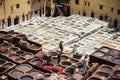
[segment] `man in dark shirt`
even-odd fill
[[[42,64],[51,65],[51,56],[49,55],[44,55],[43,57],[44,63]]]
[[[8,26],[11,26],[11,17],[9,16],[7,20],[8,22]]]
[[[101,20],[103,20],[103,15],[101,14],[99,18]]]
[[[23,12],[22,19],[24,22],[25,20],[25,16]]]
[[[84,60],[83,61],[83,76],[85,74],[89,65],[89,57],[90,56],[86,55]]]
[[[117,17],[114,21],[114,28],[117,29],[118,22]]]
[[[17,15],[15,19],[14,17],[14,25],[15,25],[19,23],[19,17]]]
[[[108,15],[106,13],[105,17],[105,21],[108,21]]]
[[[68,72],[70,73],[68,75],[72,77],[72,75],[73,75],[75,71],[74,67],[71,67]]]
[[[4,39],[0,38],[0,44],[3,43],[3,40]]]
[[[86,16],[86,11],[84,9],[83,14],[83,16]]]
[[[61,58],[61,53],[62,52],[58,53],[57,57],[58,61],[58,64],[60,62]]]
[[[3,18],[2,23],[2,30],[4,28],[5,20]]]
[[[94,10],[92,10],[91,15],[92,18],[94,18],[94,13],[95,15]]]
[[[59,46],[61,54],[63,51],[63,44],[62,43],[64,42],[60,41]]]
[[[80,11],[78,13],[80,16]]]
[[[29,20],[28,15],[27,13],[26,16],[26,20]]]
[[[40,17],[41,15],[41,6],[39,12],[40,10],[39,15]]]

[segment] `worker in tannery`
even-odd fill
[[[59,46],[60,52],[62,53],[64,48],[63,47],[63,41],[60,41]]]
[[[83,76],[85,74],[87,69],[89,65],[89,57],[90,56],[86,55],[84,60],[83,61],[83,74],[82,72]]]
[[[11,17],[9,16],[7,20],[8,22],[8,26],[11,26]]]
[[[91,15],[91,16],[93,19],[95,14],[94,10],[92,10]]]

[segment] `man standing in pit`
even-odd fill
[[[83,14],[83,16],[86,16],[86,11],[84,9]]]
[[[9,16],[7,20],[8,22],[8,27],[11,26],[11,17]]]
[[[19,17],[17,15],[14,19],[14,25],[18,24],[19,22]]]
[[[86,72],[89,65],[89,57],[90,56],[86,55],[84,60],[83,61],[83,74],[82,72],[83,76]]]
[[[106,14],[104,18],[106,22],[107,20],[108,22],[108,15]]]
[[[51,1],[51,17],[53,17],[55,12],[56,1],[52,0]]]
[[[59,44],[60,51],[62,54],[63,50],[63,42],[61,40]]]
[[[102,20],[103,20],[103,15],[101,13],[99,19]]]
[[[114,21],[114,26],[115,32],[117,30],[118,22],[117,17]]]
[[[2,29],[3,29],[5,24],[5,20],[3,18],[2,23]]]
[[[25,14],[23,12],[22,19],[23,23],[25,20]]]
[[[94,18],[95,12],[94,14],[94,10],[92,10],[91,15],[92,18]]]

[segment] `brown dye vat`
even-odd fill
[[[105,79],[109,77],[109,74],[102,72],[98,72],[94,74],[97,76],[95,77],[97,77],[104,80]]]
[[[7,50],[4,54],[3,52],[3,55],[8,57],[11,53],[12,55],[12,51],[11,50]]]
[[[33,44],[32,44],[31,47],[32,50],[39,50],[41,48],[37,46]]]
[[[21,56],[26,59],[30,59],[34,57],[34,55],[32,53],[28,52],[21,55]]]
[[[38,58],[35,58],[31,60],[30,63],[34,65],[38,65],[39,63],[39,66],[42,66],[43,61],[42,60]]]
[[[10,35],[7,35],[2,38],[7,39],[11,39],[12,37],[12,39],[14,38]]]
[[[5,72],[6,70],[6,68],[2,67],[0,67],[0,74]]]
[[[27,59],[20,57],[18,58],[17,58],[14,60],[18,63],[21,63],[25,61]]]
[[[100,47],[100,51],[107,53],[111,50],[110,49],[106,47],[102,47],[101,49]]]
[[[116,78],[110,78],[108,79],[106,80],[120,80],[120,79]]]
[[[94,77],[92,77],[87,80],[101,80],[101,79]]]
[[[20,39],[27,40],[27,37],[26,36],[22,34],[18,34],[16,37]]]
[[[75,64],[79,62],[77,59],[71,58],[70,60],[72,64]]]
[[[7,62],[4,60],[0,60],[0,65],[2,65]]]
[[[102,71],[108,73],[110,73],[114,70],[110,67],[106,66],[103,66],[99,69]]]
[[[13,67],[13,63],[7,63],[3,65],[4,67],[9,69],[9,68]]]
[[[26,64],[23,64],[18,66],[17,65],[16,70],[17,70],[21,71],[25,73],[33,69],[32,68],[31,66]]]
[[[63,72],[59,72],[61,73],[57,73],[58,77],[61,78],[66,78],[67,76],[67,74]]]
[[[17,47],[13,47],[9,49],[13,51],[18,51],[20,49]]]
[[[6,47],[0,46],[0,52],[4,53],[5,52],[8,50]]]
[[[20,54],[26,53],[24,51],[20,50],[15,52],[17,53],[16,54],[22,55]]]
[[[104,53],[100,52],[96,52],[95,51],[94,56],[100,57],[104,56]]]
[[[23,76],[24,72],[17,70],[12,70],[14,71],[9,72],[9,76],[11,76],[13,78],[19,78],[22,74]]]
[[[0,31],[0,37],[2,38],[8,34],[2,33]]]
[[[12,47],[12,45],[5,43],[4,43],[0,46],[6,47],[4,48],[8,48],[7,49]]]
[[[6,40],[7,40],[7,41],[12,43],[14,41],[14,37],[11,36],[11,35],[7,35],[2,38]]]
[[[65,55],[61,55],[60,59],[62,60],[66,60],[70,58],[69,57]]]
[[[20,40],[18,43],[20,48],[24,49],[28,49],[30,47],[30,43],[28,41]]]
[[[72,65],[73,64],[69,61],[62,61],[61,60],[60,65],[64,67],[68,67]]]
[[[117,58],[112,61],[112,62],[116,64],[119,64],[120,66],[120,58]]]
[[[15,59],[19,58],[19,55],[15,54],[11,54],[10,53],[9,58],[16,60]]]
[[[120,70],[116,70],[115,72],[114,70],[114,75],[120,78]]]

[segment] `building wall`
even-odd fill
[[[106,15],[104,14],[109,14],[107,15],[114,19],[117,18],[120,20],[120,14],[117,14],[118,9],[120,9],[120,0],[113,0],[115,1],[111,0],[79,0],[79,4],[75,4],[75,0],[71,0],[70,4],[71,10],[71,14],[78,13],[80,11],[82,14],[83,10],[86,10],[87,14],[87,15],[91,15],[90,14],[93,9],[95,12],[95,16],[97,16],[97,17],[101,14]],[[98,6],[103,5],[103,9],[98,8],[100,7]],[[111,8],[114,8],[113,12],[111,12]],[[86,5],[85,7],[85,2],[87,2]],[[87,5],[91,4],[90,5],[90,6]]]
[[[4,12],[4,3],[3,5],[4,1],[1,1],[0,4],[0,20],[4,19],[5,14],[4,16],[5,13]]]
[[[53,2],[53,0],[47,0],[46,5],[47,7],[51,7],[51,3]],[[52,1],[52,2],[51,2],[51,1]]]
[[[11,16],[11,18],[16,18],[14,17],[19,16],[23,14],[23,13],[27,14],[28,12],[29,10],[30,12],[30,4],[28,4],[28,1],[30,0],[5,0],[5,9],[6,13],[5,16],[6,14],[5,18],[8,18],[8,16]],[[19,8],[15,8],[17,7],[17,4]]]
[[[44,0],[4,0],[5,2],[4,3],[2,6],[1,8],[0,6],[0,20],[3,19],[7,19],[9,15],[11,18],[15,18],[17,16],[21,16],[24,12],[24,14],[28,14],[28,12],[35,11],[40,9],[40,7],[43,8],[44,2]],[[15,8],[17,7],[17,4],[19,8]],[[5,5],[5,9],[4,6],[3,5],[4,5]],[[5,10],[5,12],[2,11]]]
[[[84,0],[80,0],[79,3],[80,4],[75,4],[75,0],[71,0],[69,3],[70,7],[70,14],[79,14],[79,12],[82,13],[83,11],[84,5],[83,7]]]
[[[120,19],[120,14],[117,14],[117,10],[120,9],[120,0],[114,0],[114,3],[113,0],[79,0],[79,4],[77,4],[76,5],[75,0],[70,0],[70,2],[66,4],[69,4],[70,6],[70,14],[80,14],[78,13],[82,14],[84,9],[85,10],[86,10],[88,16],[89,16],[91,11],[94,10],[95,12],[95,16],[97,16],[97,17],[101,14],[106,15],[104,14],[109,14],[107,15],[114,19],[117,18],[118,18],[119,21]],[[20,16],[24,13],[27,14],[29,12],[34,11],[40,9],[40,7],[41,7],[43,11],[44,1],[44,0],[0,0],[1,1],[3,1],[3,3],[1,7],[0,8],[0,20],[5,19],[7,19],[9,15],[10,16],[12,17],[10,18],[15,18],[16,16]],[[46,0],[47,1],[46,4],[47,7],[51,7],[51,0]],[[101,11],[99,8],[100,5],[103,5],[103,9]],[[16,8],[16,4],[19,4],[19,8]],[[113,12],[111,12],[111,8],[113,7],[114,8]],[[88,3],[90,3],[90,6],[88,6]],[[86,5],[85,7],[85,2],[87,2]],[[66,11],[66,8],[65,9]]]
[[[44,7],[44,0],[31,0],[31,11],[39,10],[39,9]]]

